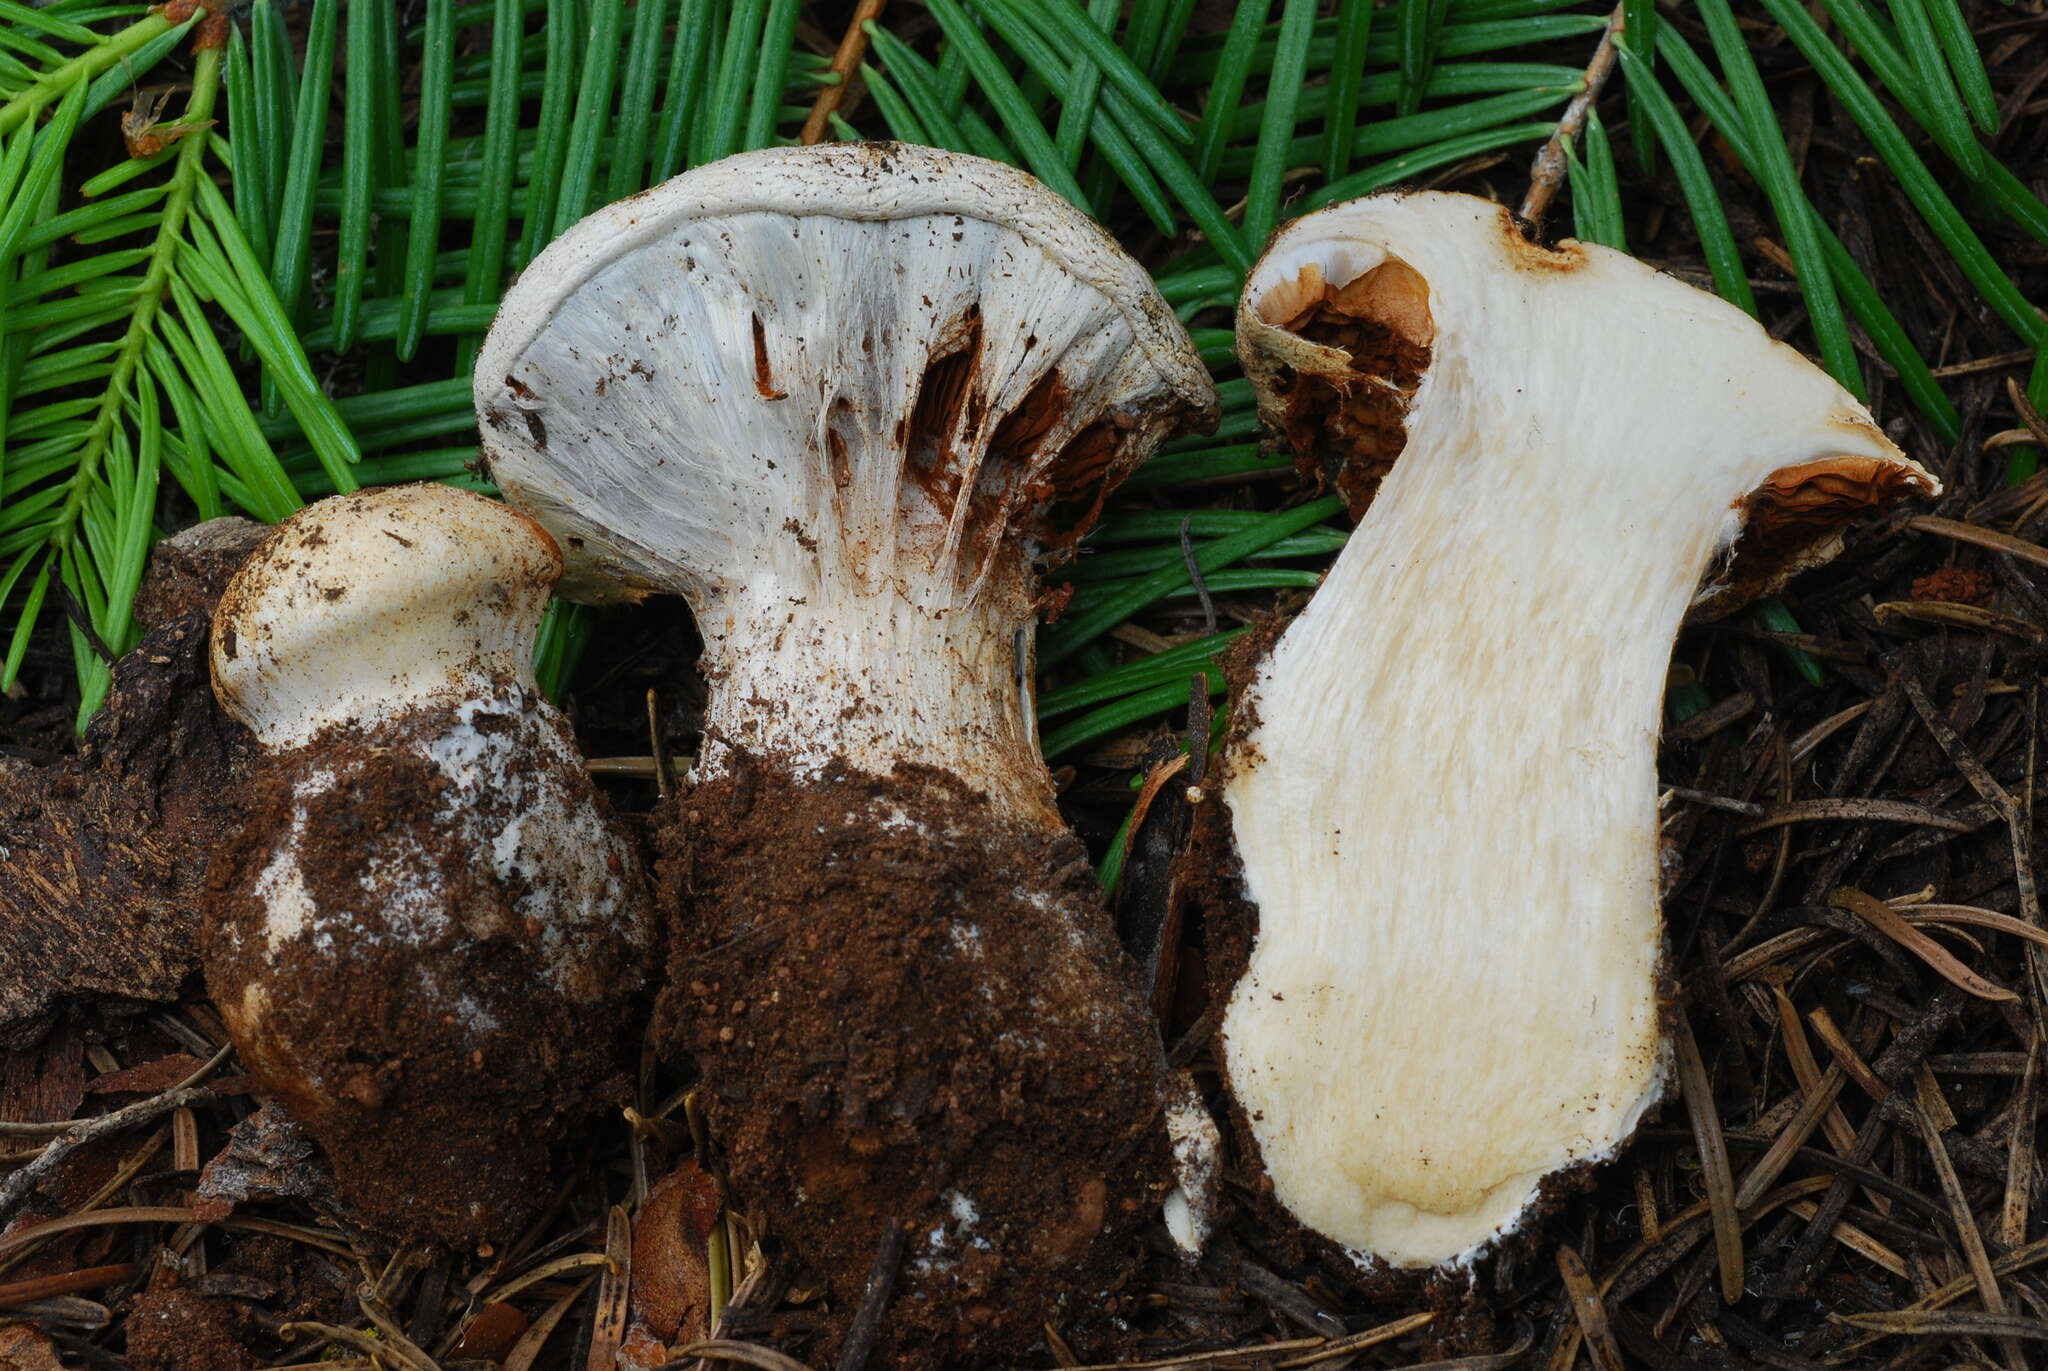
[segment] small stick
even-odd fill
[[[1912,531],[1932,534],[1990,549],[2041,565],[2048,565],[2048,549],[2001,532],[1956,520],[1932,515],[1915,515],[1905,521],[1904,527]]]
[[[1616,5],[1584,74],[1584,88],[1568,105],[1557,126],[1532,163],[1530,187],[1518,211],[1518,217],[1531,224],[1539,224],[1565,176],[1564,142],[1578,135],[1617,62],[1617,41],[1626,29],[1624,5]]]
[[[2007,1249],[2016,1249],[2024,1243],[2035,1159],[2033,1144],[2035,1133],[2034,1100],[2040,1074],[2043,1042],[2038,1026],[2025,1058],[2009,1142],[2007,1183],[2001,1211],[1998,1236]]]
[[[666,800],[673,791],[675,778],[672,763],[665,746],[661,731],[657,692],[651,688],[646,693],[646,708],[652,764],[659,798]]]
[[[906,1241],[902,1225],[892,1218],[885,1220],[882,1238],[865,1284],[860,1305],[852,1322],[835,1364],[835,1371],[863,1371],[881,1327],[882,1319],[900,1267]]]
[[[27,1278],[0,1285],[0,1307],[9,1307],[52,1296],[69,1295],[122,1283],[133,1278],[138,1269],[132,1262],[86,1268],[44,1276]]]
[[[831,117],[841,104],[853,71],[863,59],[868,42],[865,24],[879,18],[887,0],[861,0],[833,57],[831,68],[839,77],[838,81],[820,90],[798,139],[802,145],[814,145],[823,139]]]
[[[1925,1108],[1915,1105],[1913,1117],[1932,1162],[1942,1193],[1950,1208],[1968,1268],[1977,1284],[1980,1300],[1986,1312],[1996,1315],[2007,1313],[2007,1307],[1974,1215],[1939,1130]],[[2001,1340],[2010,1371],[2021,1371],[2024,1365],[2016,1340]]]

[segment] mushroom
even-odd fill
[[[1220,1031],[1230,1094],[1282,1209],[1365,1269],[1462,1267],[1527,1220],[1572,1172],[1614,1155],[1666,1087],[1669,1057],[1660,1020],[1659,810],[1655,752],[1671,645],[1686,613],[1722,613],[1838,548],[1842,523],[1936,480],[1898,451],[1847,391],[1736,308],[1613,250],[1566,241],[1553,250],[1528,241],[1502,207],[1463,194],[1378,195],[1301,218],[1275,238],[1244,288],[1237,339],[1265,419],[1312,465],[1328,460],[1360,523],[1316,595],[1247,675],[1224,768],[1228,829],[1203,846],[1246,926]]]
[[[539,695],[529,666],[540,618],[562,564],[553,540],[531,520],[489,499],[442,485],[416,485],[331,497],[288,518],[231,581],[214,620],[210,661],[219,704],[253,731],[263,754],[250,779],[246,824],[210,865],[204,957],[208,986],[253,1077],[291,1109],[328,1151],[342,1196],[372,1225],[403,1236],[468,1243],[508,1237],[545,1195],[548,1152],[613,1083],[654,943],[639,857],[585,772],[563,716]]]
[[[1140,270],[1102,231],[1026,175],[976,158],[886,143],[743,153],[595,213],[549,247],[508,294],[477,362],[477,407],[492,477],[563,542],[569,590],[596,599],[680,592],[694,610],[710,689],[697,768],[658,820],[673,931],[664,1020],[707,1072],[709,1115],[738,1193],[830,1283],[842,1329],[880,1252],[897,1291],[883,1337],[900,1358],[943,1361],[1028,1344],[1068,1292],[1093,1293],[1135,1221],[1157,1211],[1166,1077],[1157,1034],[1036,748],[1029,699],[1036,560],[1071,547],[1113,485],[1171,432],[1214,417],[1214,392],[1185,333]]]

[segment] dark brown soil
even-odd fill
[[[622,1068],[641,1017],[648,929],[551,928],[520,911],[526,885],[499,877],[477,835],[503,832],[520,815],[507,788],[482,798],[482,818],[451,818],[442,801],[452,782],[422,751],[450,722],[431,711],[358,730],[329,730],[304,748],[261,761],[251,774],[248,829],[215,857],[208,879],[207,981],[257,1082],[284,1101],[328,1151],[340,1194],[366,1222],[392,1233],[466,1244],[508,1237],[546,1198],[551,1159],[574,1122],[624,1097]],[[307,917],[297,933],[273,946],[267,937],[264,874],[288,842],[298,818]],[[639,870],[624,862],[613,869],[629,907],[644,908]],[[604,807],[580,769],[563,778],[570,796]],[[478,733],[519,728],[518,715],[483,713],[475,719]],[[333,783],[308,792],[305,779],[324,772]]]
[[[198,609],[211,614],[236,571],[270,534],[271,527],[245,518],[229,516],[206,521],[172,535],[155,545],[136,595],[134,611],[137,622],[147,627],[170,621]]]
[[[247,1322],[246,1314],[231,1302],[174,1288],[144,1293],[135,1299],[126,1325],[128,1365],[135,1371],[250,1371],[258,1362],[245,1348],[240,1335]]]
[[[1115,943],[1083,849],[1068,833],[1015,824],[945,776],[907,767],[885,779],[836,771],[810,784],[776,764],[740,754],[730,772],[682,794],[662,816],[663,896],[674,905],[674,940],[662,1020],[672,1046],[694,1053],[708,1077],[710,1128],[723,1146],[736,1198],[831,1286],[830,1343],[843,1337],[890,1226],[905,1238],[874,1366],[951,1366],[1021,1352],[1039,1340],[1045,1322],[1094,1324],[1119,1310],[1115,1283],[1135,1255],[1132,1238],[1155,1219],[1165,1177],[1148,1145],[1159,1109],[1161,1050],[1128,959]]]

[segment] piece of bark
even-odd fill
[[[137,647],[114,663],[109,693],[74,755],[42,767],[0,758],[0,1048],[31,1043],[42,1034],[60,1001],[85,996],[101,1009],[174,998],[197,967],[200,927],[197,899],[209,856],[236,827],[236,781],[249,751],[248,732],[221,712],[213,699],[207,657],[210,616],[231,552],[185,546],[152,562],[161,603],[193,606],[146,632]],[[215,543],[246,544],[245,530]]]
[[[333,1179],[313,1141],[283,1107],[273,1100],[235,1126],[224,1149],[203,1167],[193,1202],[194,1212],[201,1222],[217,1222],[228,1217],[239,1203],[280,1198],[298,1198],[324,1205],[334,1204]]]
[[[10,1371],[64,1371],[53,1344],[46,1334],[29,1324],[15,1322],[0,1325],[0,1367]]]
[[[159,542],[153,549],[134,602],[135,622],[149,629],[199,609],[210,615],[233,575],[270,531],[272,527],[232,515],[197,524]]]
[[[0,1119],[38,1124],[74,1119],[85,1096],[86,1078],[83,1039],[76,1029],[68,1027],[48,1035],[41,1042],[0,1055]]]

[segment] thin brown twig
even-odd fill
[[[1956,520],[1932,515],[1915,515],[1905,521],[1905,527],[1913,531],[1929,533],[2005,553],[2039,565],[2048,566],[2048,548],[2005,533]]]
[[[22,1122],[0,1121],[0,1136],[47,1137],[61,1137],[83,1124],[96,1123],[126,1112],[126,1110],[86,1119],[72,1119],[49,1122]],[[210,1058],[182,1079],[169,1087],[165,1094],[174,1094],[195,1085],[225,1061],[233,1051],[232,1044],[221,1048]],[[130,1110],[140,1108],[139,1104],[126,1107]]]
[[[1545,143],[1532,162],[1530,186],[1518,211],[1519,218],[1531,224],[1540,223],[1566,174],[1565,142],[1578,136],[1618,60],[1618,41],[1626,30],[1625,5],[1618,4],[1610,15],[1601,38],[1584,73],[1582,90],[1571,100],[1549,139]]]
[[[553,1332],[570,1309],[596,1281],[597,1277],[587,1277],[554,1302],[533,1321],[503,1362],[504,1371],[530,1371]]]
[[[10,1215],[40,1180],[49,1175],[77,1148],[94,1139],[114,1134],[181,1108],[213,1101],[219,1097],[210,1088],[185,1088],[160,1095],[103,1115],[76,1122],[71,1131],[51,1142],[39,1155],[0,1184],[0,1221]]]
[[[431,1355],[411,1341],[383,1301],[375,1297],[359,1298],[359,1306],[366,1320],[376,1328],[380,1345],[378,1354],[395,1362],[407,1371],[441,1371],[440,1365]]]
[[[1912,1113],[1930,1158],[1943,1195],[1949,1205],[1968,1267],[1978,1286],[1979,1298],[1987,1313],[2001,1315],[2009,1312],[1975,1219],[1951,1158],[1935,1123],[1925,1108],[1915,1106]],[[2024,1371],[2024,1363],[2017,1346],[2008,1338],[2004,1347],[2010,1371]]]
[[[132,1262],[86,1268],[0,1284],[0,1307],[7,1307],[52,1296],[75,1294],[125,1282],[136,1274],[137,1268]]]
[[[878,19],[888,0],[860,0],[832,60],[831,69],[840,79],[820,90],[798,139],[802,145],[814,145],[822,140],[832,117],[842,102],[853,72],[863,59],[868,43],[866,24]]]
[[[681,1371],[690,1364],[693,1358],[708,1362],[728,1362],[755,1367],[762,1371],[811,1371],[803,1364],[774,1349],[756,1344],[723,1339],[710,1339],[691,1344],[678,1350],[684,1354],[682,1358],[664,1364],[656,1371]]]
[[[2009,1142],[2009,1163],[2006,1190],[2000,1212],[1999,1239],[2008,1248],[2018,1248],[2025,1239],[2033,1174],[2038,1163],[2034,1155],[2035,1121],[2034,1100],[2039,1081],[2044,1039],[2038,1024],[2028,1050],[2014,1109],[2012,1131]]]
[[[864,1285],[861,1300],[835,1362],[836,1371],[861,1371],[865,1367],[881,1329],[883,1317],[902,1262],[906,1241],[902,1224],[892,1217],[883,1221],[882,1235]]]
[[[1572,1305],[1585,1344],[1597,1371],[1622,1371],[1625,1365],[1609,1321],[1601,1295],[1576,1249],[1569,1244],[1559,1244],[1556,1255],[1556,1263]]]
[[[586,1360],[586,1371],[611,1371],[627,1331],[629,1310],[629,1295],[633,1278],[632,1223],[624,1206],[614,1204],[608,1214],[606,1252],[611,1261],[601,1277]]]
[[[2014,377],[2007,377],[2005,387],[2007,396],[2022,424],[2033,436],[2036,441],[2048,444],[2048,422],[2029,400],[2025,392]]]

